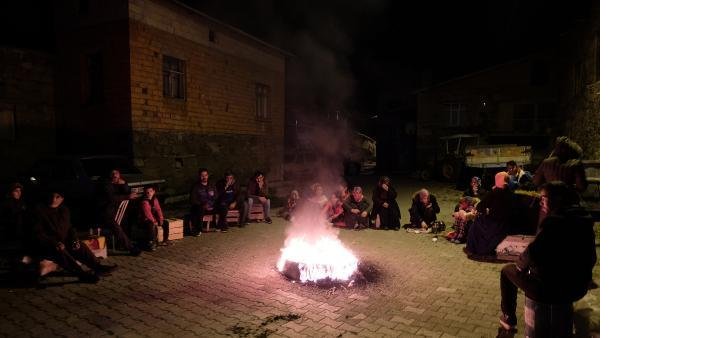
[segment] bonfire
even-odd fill
[[[335,229],[316,213],[307,210],[306,215],[296,215],[292,220],[284,246],[281,250],[281,255],[276,266],[279,271],[289,278],[303,282],[319,282],[323,281],[342,282],[348,281],[357,272],[359,261],[355,256],[338,238],[338,231]]]

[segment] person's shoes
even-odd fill
[[[227,233],[228,231],[228,229],[226,228],[222,228],[221,231],[221,233]]]
[[[514,316],[510,316],[503,313],[499,318],[499,322],[502,328],[509,331],[515,331],[517,328],[517,324],[516,317]]]
[[[163,241],[158,244],[160,246],[170,246],[174,243],[169,240],[165,240],[167,241]]]
[[[98,275],[92,272],[84,272],[79,274],[79,281],[85,283],[89,283],[93,284],[98,283],[100,279]]]
[[[196,233],[195,232],[194,237],[200,237],[202,234],[202,232],[200,231]]]
[[[270,217],[266,217],[265,219],[265,223],[270,224],[272,224],[272,219]]]
[[[156,249],[156,244],[153,242],[149,242],[147,246],[146,251],[150,252],[154,252]]]
[[[116,270],[117,270],[118,266],[116,265],[104,265],[100,264],[102,265],[98,265],[93,269],[96,274],[101,275],[108,274]]]
[[[129,250],[129,255],[132,256],[136,257],[141,255],[142,251],[138,248],[137,247],[133,247],[133,248]]]

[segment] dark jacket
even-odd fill
[[[583,297],[587,291],[592,277],[592,271],[597,259],[593,221],[587,211],[579,207],[571,207],[556,215],[550,215],[545,218],[535,239],[520,257],[518,265],[521,269],[527,271],[531,277],[543,283],[544,287],[560,291],[561,295],[575,301]]]
[[[477,204],[476,208],[478,214],[472,225],[468,230],[467,237],[467,246],[471,253],[479,255],[493,255],[498,244],[508,235],[516,232],[514,226],[515,215],[514,211],[515,199],[514,193],[508,188],[494,189],[487,193],[481,201]]]
[[[75,230],[70,221],[70,214],[68,208],[62,205],[57,208],[51,208],[47,206],[41,205],[35,209],[35,216],[33,230],[35,242],[34,243],[38,249],[42,251],[49,250],[53,250],[59,243],[63,243],[66,247],[70,247],[77,238]]]
[[[227,206],[232,203],[239,200],[241,197],[241,189],[239,184],[235,181],[233,185],[226,187],[226,179],[222,179],[217,182],[215,186],[217,194],[217,198],[216,205]]]
[[[248,186],[248,193],[249,197],[253,196],[264,197],[268,198],[268,189],[267,182],[264,181],[263,186],[259,187],[258,183],[256,182],[255,178],[251,178],[249,181]]]
[[[191,205],[196,205],[209,210],[213,209],[214,207],[217,196],[215,187],[209,181],[207,185],[203,185],[198,180],[192,187],[190,193],[190,199]]]
[[[113,218],[116,213],[120,203],[124,200],[128,200],[131,193],[131,190],[127,183],[121,184],[115,184],[108,180],[103,180],[99,186],[96,195],[96,202],[98,210],[104,218]]]
[[[399,207],[396,200],[397,196],[397,192],[395,190],[392,186],[388,186],[388,191],[386,191],[379,186],[376,186],[373,192],[373,208],[371,214],[371,218],[373,218],[384,208],[382,203],[388,203],[390,207],[386,208],[390,211],[390,216],[399,220],[401,217]]]
[[[428,226],[429,224],[437,219],[436,214],[440,213],[440,207],[434,195],[430,193],[429,200],[430,205],[431,203],[431,208],[426,208],[421,202],[420,198],[419,193],[415,193],[412,199],[412,204],[409,210],[410,216],[410,221],[414,226],[419,226],[423,220]]]
[[[2,202],[0,206],[0,242],[12,242],[20,240],[27,232],[25,226],[27,206],[22,199],[18,200],[7,196]]]
[[[486,192],[485,190],[479,187],[477,193],[473,192],[472,187],[469,186],[464,192],[462,196],[474,197],[477,198],[482,199]]]
[[[350,213],[352,209],[357,209],[361,211],[359,212],[369,211],[371,206],[367,199],[368,198],[363,197],[360,201],[356,202],[353,196],[349,196],[349,197],[343,204],[343,208],[345,212],[346,213]]]

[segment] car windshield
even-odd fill
[[[108,175],[111,170],[115,169],[119,169],[121,173],[126,175],[135,174],[141,174],[140,170],[133,166],[131,162],[127,158],[121,157],[100,157],[98,158],[87,158],[81,159],[82,163],[87,175],[91,177]]]

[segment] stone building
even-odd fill
[[[256,168],[266,171],[270,180],[282,180],[283,168],[286,60],[290,54],[176,1],[164,0],[55,1],[57,50],[56,88],[58,149],[80,154],[122,154],[133,158],[136,165],[148,176],[166,178],[165,187],[170,194],[184,193],[195,178],[198,167],[206,167],[217,177],[230,167],[243,182]]]
[[[585,17],[578,21],[574,27],[563,34],[559,48],[559,87],[559,109],[564,115],[564,134],[569,136],[581,145],[586,159],[599,160],[600,144],[600,74],[599,6],[595,6],[590,13],[585,13]]]
[[[551,51],[532,55],[463,76],[415,91],[417,98],[417,158],[419,166],[433,159],[436,152],[440,137],[462,133],[480,134],[484,142],[503,143],[516,143],[543,147],[551,137],[558,122],[556,111],[557,102],[556,79],[552,66],[553,59]]]

